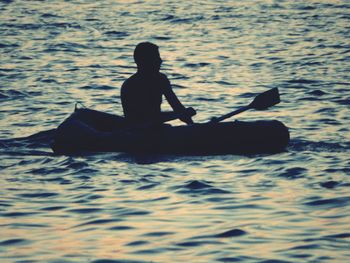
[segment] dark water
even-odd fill
[[[350,62],[350,1],[172,1],[8,1],[0,1],[0,137],[1,141],[0,154],[0,262],[272,262],[346,262],[350,257],[350,179]],[[198,112],[195,121],[203,121],[249,103],[254,95],[270,88],[279,87],[282,103],[264,112],[248,112],[239,116],[240,120],[263,119],[278,119],[290,127],[292,141],[286,152],[274,155],[185,157],[177,156],[134,156],[118,153],[77,156],[54,156],[48,147],[34,142],[29,145],[10,143],[8,139],[24,136],[55,127],[72,112],[76,100],[98,110],[120,114],[119,89],[123,80],[135,71],[131,53],[137,43],[146,40],[159,44],[164,62],[163,70],[170,78],[178,95],[185,105],[195,107]]]

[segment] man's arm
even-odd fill
[[[171,87],[170,81],[168,80],[166,76],[164,76],[164,82],[163,93],[166,99],[175,112],[177,112],[181,116],[179,119],[187,124],[192,124],[194,123],[188,111],[182,104],[174,92]],[[195,109],[190,109],[191,112],[195,111],[193,110]]]

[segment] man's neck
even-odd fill
[[[151,69],[138,68],[137,73],[141,75],[150,76],[155,76],[159,75],[160,72],[159,71],[149,70]]]

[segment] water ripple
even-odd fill
[[[349,84],[349,1],[250,1],[179,1],[169,0],[162,4],[157,1],[44,1],[0,0],[0,154],[1,184],[0,217],[1,226],[0,261],[45,262],[175,262],[179,261],[194,262],[347,262],[349,257],[349,155],[350,151]],[[121,115],[120,88],[124,80],[137,70],[133,60],[133,48],[140,41],[152,41],[159,45],[163,61],[162,70],[169,78],[178,97],[186,107],[195,107],[197,111],[194,121],[199,123],[249,104],[256,95],[270,88],[279,87],[281,103],[263,111],[250,110],[235,116],[229,120],[244,120],[279,119],[291,129],[291,143],[285,152],[272,155],[178,156],[159,155],[155,156],[120,153],[82,154],[70,157],[53,155],[49,145],[54,135],[54,129],[72,112],[76,100],[94,109]],[[165,99],[163,110],[170,110]],[[178,120],[171,125],[181,125]]]
[[[315,207],[319,206],[338,207],[346,206],[349,202],[350,201],[350,197],[339,197],[339,198],[321,199],[316,200],[304,203],[306,205]]]
[[[0,242],[0,246],[10,246],[23,245],[23,243],[28,243],[28,241],[24,239],[7,239],[9,240],[1,241]]]

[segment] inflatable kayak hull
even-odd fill
[[[154,128],[134,129],[127,128],[123,117],[109,114],[88,109],[79,109],[63,122],[56,130],[53,142],[51,146],[54,152],[58,154],[69,154],[88,151],[89,152],[123,152],[198,155],[225,154],[241,154],[274,153],[283,151],[289,143],[289,132],[287,127],[280,122],[275,120],[248,122],[237,121],[212,124],[208,123],[173,127],[169,125],[165,125]]]

